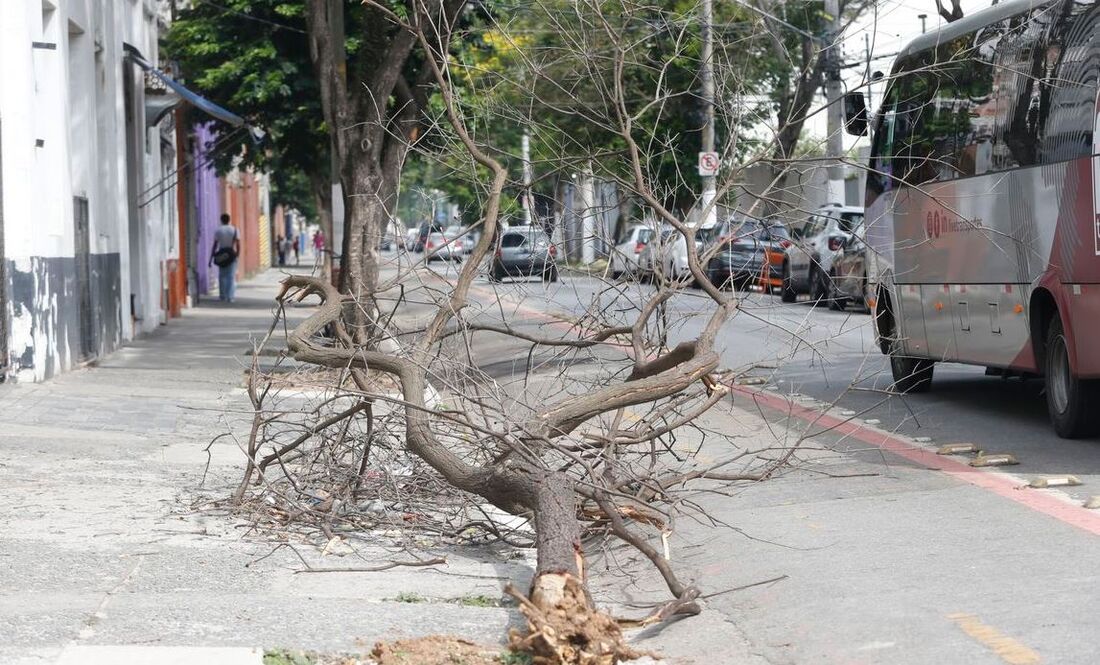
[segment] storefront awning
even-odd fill
[[[173,99],[174,95],[168,95],[150,96],[147,100],[146,116],[155,123],[169,110],[180,102],[185,101],[215,118],[235,127],[241,127],[246,124],[244,119],[190,90],[155,67],[145,59],[137,48],[129,44],[124,43],[124,49],[128,58],[144,70],[163,82],[178,98]]]

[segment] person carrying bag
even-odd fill
[[[221,226],[215,230],[210,263],[219,267],[219,300],[226,302],[233,302],[235,295],[235,283],[236,261],[240,251],[240,242],[238,229],[230,224],[230,216],[226,214],[221,214]]]

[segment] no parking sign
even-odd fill
[[[700,176],[715,176],[720,166],[720,160],[717,152],[698,152],[698,172]]]

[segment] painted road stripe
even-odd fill
[[[834,432],[845,435],[903,458],[931,470],[939,471],[971,485],[981,488],[1094,535],[1100,535],[1100,513],[1092,512],[1054,494],[1020,490],[1018,481],[1003,474],[977,470],[966,464],[938,455],[933,451],[918,447],[899,437],[881,431],[864,428],[859,422],[833,416],[789,402],[781,396],[735,385],[732,390],[764,407],[786,413]]]
[[[1003,634],[994,628],[981,622],[975,615],[960,613],[947,615],[947,618],[951,620],[965,633],[970,637],[992,651],[1006,663],[1013,665],[1034,665],[1042,662],[1038,653],[1020,642]]]

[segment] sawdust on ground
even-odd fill
[[[371,658],[380,665],[499,665],[503,663],[500,647],[490,647],[452,636],[429,636],[420,638],[377,643],[371,653]]]

